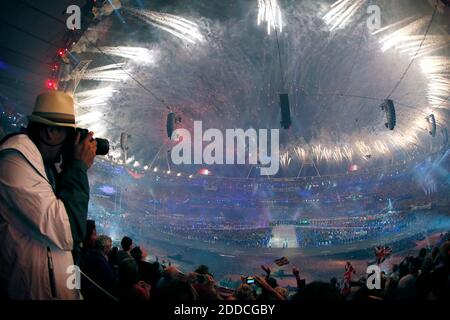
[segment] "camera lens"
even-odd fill
[[[107,155],[109,152],[109,141],[106,139],[100,138],[96,138],[97,146],[96,154],[99,155]]]
[[[99,138],[95,138],[97,145],[96,155],[107,155],[109,152],[109,142],[107,139]],[[76,132],[79,132],[80,134],[80,141],[84,140],[88,134],[89,132],[89,130],[80,128],[76,128]]]

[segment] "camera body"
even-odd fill
[[[245,283],[250,285],[254,285],[255,283],[255,278],[251,276],[249,276],[245,278]]]
[[[105,155],[109,153],[109,142],[107,139],[99,138],[95,138],[97,145],[96,155]],[[87,136],[89,132],[89,130],[88,129],[76,128],[76,132],[79,132],[80,134],[80,142],[84,140]]]

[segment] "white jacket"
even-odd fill
[[[73,243],[69,219],[63,202],[57,198],[47,176],[41,154],[35,144],[25,135],[18,135],[10,138],[0,146],[0,285],[6,289],[6,294],[13,299],[78,299],[82,297],[77,289],[69,289],[66,283],[70,275],[66,273],[69,266],[73,265],[72,251]],[[53,297],[51,290],[47,247],[50,251],[53,262],[54,275],[56,287],[56,293]]]

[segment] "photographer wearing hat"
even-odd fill
[[[8,136],[0,143],[0,248],[0,291],[10,299],[81,299],[79,291],[67,285],[69,277],[68,268],[75,264],[82,240],[85,235],[89,196],[89,188],[87,170],[93,163],[96,154],[97,144],[91,131],[84,139],[80,139],[80,133],[75,131],[75,118],[73,97],[63,92],[52,91],[41,94],[37,97],[34,109],[25,132]]]

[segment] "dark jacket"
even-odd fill
[[[115,297],[117,297],[117,281],[116,276],[112,267],[105,256],[99,250],[87,250],[83,256],[82,271],[99,286]],[[81,283],[81,289],[83,296],[86,300],[110,300],[111,298],[90,281],[83,276]]]

